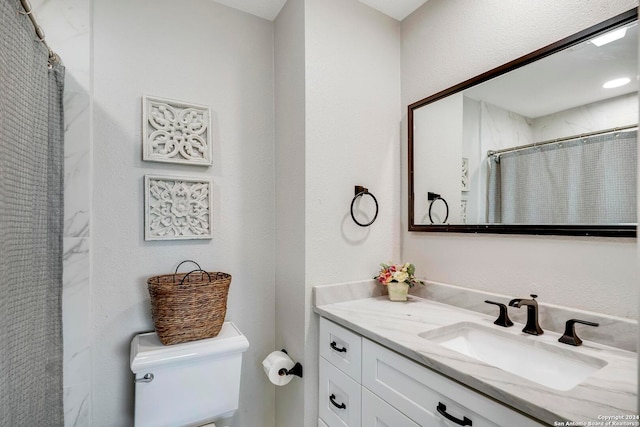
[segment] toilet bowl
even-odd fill
[[[160,342],[155,332],[136,335],[131,342],[130,368],[135,375],[135,427],[213,427],[215,422],[231,417],[238,408],[242,355],[249,346],[248,341],[232,322],[225,322],[218,336],[213,338],[166,346]]]

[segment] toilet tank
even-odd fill
[[[160,342],[155,332],[136,335],[131,343],[130,367],[135,376],[135,427],[170,427],[197,426],[222,418],[230,417],[238,409],[239,391],[241,374],[242,354],[249,346],[248,339],[230,322],[225,322],[218,336],[213,338],[166,346]]]

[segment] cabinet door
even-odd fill
[[[362,385],[376,394],[421,426],[432,426],[434,418],[440,421],[439,425],[473,425],[473,427],[495,427],[500,426],[537,427],[543,425],[517,412],[443,376],[409,359],[366,339],[363,339]]]
[[[361,427],[361,386],[322,357],[320,357],[319,370],[319,416],[326,423],[328,427]]]
[[[362,387],[362,426],[365,427],[421,427],[408,418],[364,387]]]
[[[344,372],[359,383],[361,379],[361,344],[362,340],[361,336],[324,318],[320,318],[320,339],[319,343],[320,349],[320,355]]]

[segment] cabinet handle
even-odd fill
[[[472,426],[472,421],[468,418],[466,416],[461,420],[451,415],[446,412],[446,405],[441,402],[439,402],[437,408],[438,413],[439,413],[449,420],[459,425],[464,426]]]
[[[339,348],[337,347],[337,343],[334,341],[333,340],[330,344],[330,347],[334,350],[338,352],[347,352],[347,348],[345,347]]]
[[[343,403],[339,403],[341,404],[336,403],[335,398],[336,398],[335,394],[331,394],[329,398],[330,402],[336,407],[339,409],[346,409],[346,405]]]

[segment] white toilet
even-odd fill
[[[218,336],[213,338],[166,346],[160,342],[155,332],[136,335],[131,342],[130,368],[135,375],[135,427],[192,427],[206,425],[220,419],[231,417],[238,408],[242,358],[242,354],[249,346],[248,339],[230,322],[225,322]]]

